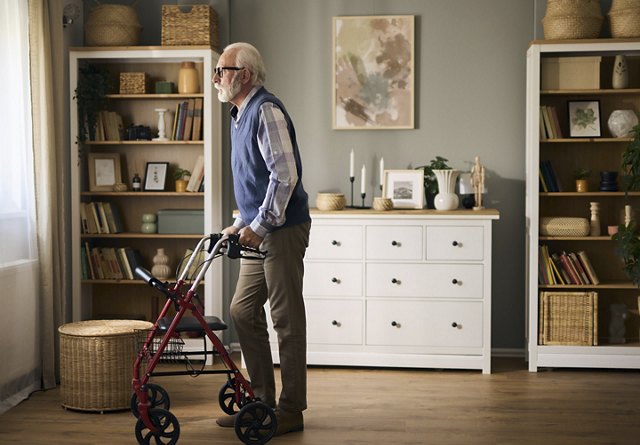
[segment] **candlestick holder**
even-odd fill
[[[156,108],[155,111],[159,113],[158,124],[158,137],[154,138],[153,137],[153,141],[166,141],[170,140],[166,137],[165,130],[166,130],[164,117],[166,112],[170,110],[163,108]]]
[[[365,205],[365,201],[366,193],[361,193],[362,203],[361,209],[362,208],[366,208]]]
[[[350,176],[349,181],[350,179],[351,193],[351,203],[349,207],[354,208],[354,184],[355,178],[354,176]]]

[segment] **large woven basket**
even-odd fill
[[[576,237],[589,235],[590,229],[589,221],[585,218],[577,217],[541,217],[539,228],[540,235],[547,236],[561,236]]]
[[[597,301],[597,292],[540,292],[540,309],[539,344],[544,345],[565,345],[592,346],[598,344]]]
[[[135,9],[132,6],[105,4],[96,6],[90,10],[89,16],[85,25],[85,42],[87,46],[133,46],[138,44],[140,32],[142,28],[138,20]]]
[[[162,5],[162,21],[161,42],[163,46],[194,45],[206,45],[218,50],[219,48],[218,33],[218,20],[216,12],[212,8],[207,5],[183,6],[185,5]]]
[[[595,38],[599,37],[602,25],[604,19],[601,12],[599,0],[548,0],[545,15],[542,21],[544,34],[545,39],[551,40],[570,39],[582,39]]]
[[[137,354],[136,337],[141,330],[151,329],[153,324],[145,321],[129,320],[91,320],[61,325],[58,330],[60,335],[60,349],[61,403],[64,407],[77,410],[102,412],[129,408],[132,391],[131,381],[133,365]]]
[[[631,38],[640,37],[640,7],[634,8],[613,10],[613,6],[608,15],[612,38]]]

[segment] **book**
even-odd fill
[[[107,219],[104,204],[103,202],[95,202],[100,218],[101,229],[101,233],[107,234],[111,233]]]
[[[206,253],[203,249],[196,253],[196,257],[191,265],[188,270],[184,281],[189,281],[195,279],[204,262],[206,258]],[[187,249],[181,261],[177,277],[179,278],[184,270],[189,261],[194,254],[192,249]]]
[[[548,192],[549,190],[543,175],[542,170],[543,169],[539,168],[539,172],[540,188],[540,192]]]
[[[582,264],[583,267],[590,280],[591,284],[596,285],[600,283],[600,281],[585,251],[577,251],[577,255]]]
[[[583,284],[591,284],[590,279],[586,273],[576,254],[572,252],[568,254],[571,261],[573,265],[576,269],[580,278]]]
[[[562,264],[570,278],[570,284],[578,285],[582,284],[582,283],[575,269],[572,265],[570,260],[566,252],[562,252],[559,256]]]
[[[90,242],[85,241],[84,243],[84,247],[85,255],[87,259],[89,273],[88,275],[88,279],[96,279],[95,265],[91,253],[91,249],[89,243]]]
[[[134,279],[133,271],[132,271],[126,255],[125,248],[120,247],[122,248],[117,248],[117,251],[118,257],[122,266],[123,272],[124,277],[125,275],[125,279],[132,280]]]
[[[556,138],[560,138],[559,139],[563,138],[563,134],[560,125],[559,116],[558,118],[557,110],[555,106],[549,106],[548,109],[549,109],[553,125],[554,131]]]
[[[110,233],[119,233],[123,232],[123,225],[121,217],[117,206],[108,202],[104,202],[103,206],[107,221]]]
[[[548,108],[545,106],[541,106],[544,120],[545,128],[547,132],[549,139],[555,139],[556,135],[554,134],[553,129],[551,122],[551,117],[550,119]]]
[[[174,120],[170,139],[173,140],[177,140],[176,136],[177,134],[178,122],[179,114],[181,106],[181,102],[176,105],[176,110],[174,114]]]
[[[186,190],[192,192],[196,192],[199,186],[199,181],[200,181],[204,171],[204,155],[199,155],[193,168],[191,172],[191,177],[187,185]]]
[[[183,141],[191,140],[193,122],[195,103],[195,99],[189,99],[188,102],[186,114],[185,126],[182,139]]]
[[[137,267],[143,267],[143,263],[140,255],[137,250],[130,247],[125,247],[125,252],[130,269],[131,268],[134,279],[139,279],[135,272]]]
[[[202,130],[201,132],[202,127],[203,109],[203,98],[196,98],[194,104],[193,123],[193,127],[191,135],[191,140],[202,140]]]
[[[552,264],[554,265],[554,269],[557,273],[559,278],[557,283],[563,285],[572,284],[569,276],[564,269],[561,261],[557,253],[552,253],[551,258]]]

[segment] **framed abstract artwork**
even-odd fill
[[[333,129],[414,129],[414,15],[384,16],[342,16],[333,18]]]

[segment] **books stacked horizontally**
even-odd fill
[[[81,257],[82,279],[87,280],[132,280],[136,279],[135,272],[136,267],[142,266],[142,261],[138,251],[130,247],[123,247],[119,248],[109,247],[91,247],[87,241],[81,248]]]
[[[563,133],[562,133],[556,108],[553,106],[540,106],[540,139],[544,141],[550,139],[559,139],[563,138]]]
[[[585,251],[571,252],[550,253],[547,245],[539,245],[539,267],[538,282],[542,285],[598,285],[600,281]]]
[[[123,232],[124,228],[121,216],[117,206],[108,202],[90,202],[86,203],[82,202],[80,206],[81,228],[82,233],[87,234],[106,234]]]

